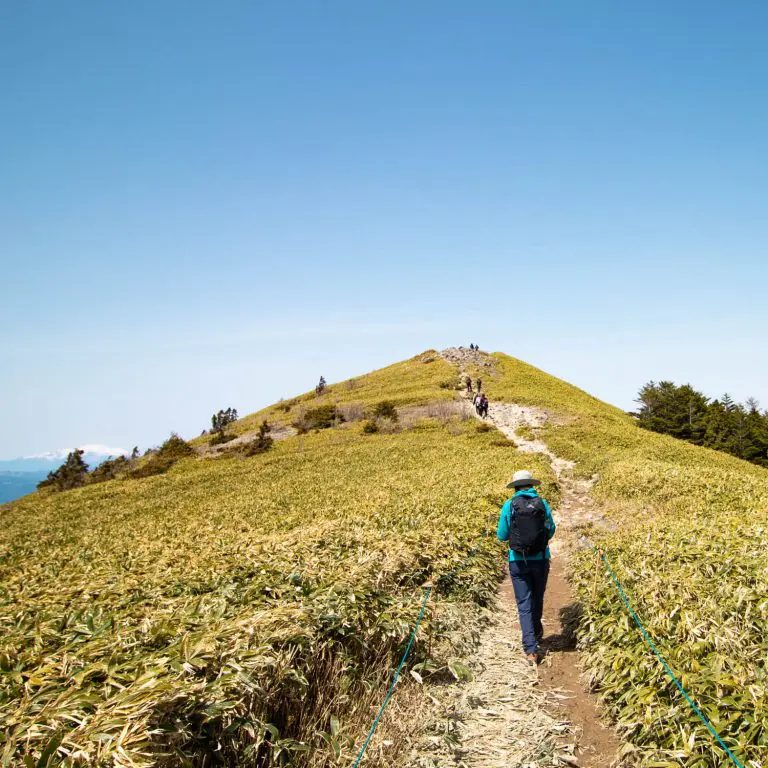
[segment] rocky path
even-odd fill
[[[465,768],[542,768],[546,766],[579,766],[583,768],[608,768],[620,764],[617,757],[620,744],[612,730],[602,722],[596,699],[582,687],[572,629],[578,608],[566,577],[570,553],[576,548],[579,528],[588,523],[599,523],[602,517],[589,495],[593,481],[576,478],[573,463],[555,455],[538,435],[549,418],[544,411],[510,403],[490,403],[489,419],[520,451],[543,454],[548,458],[561,488],[562,501],[554,512],[559,530],[552,544],[553,559],[545,605],[543,646],[548,655],[536,671],[527,665],[522,654],[516,606],[508,577],[500,587],[494,625],[487,629],[470,664],[476,675],[472,682],[454,687],[439,703],[444,721],[450,723],[455,741],[449,750],[444,739],[434,739],[431,748],[418,750],[414,763],[440,767],[457,764]],[[480,352],[452,348],[442,354],[463,373],[465,365],[482,366],[492,373],[492,359]]]

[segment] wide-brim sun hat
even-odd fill
[[[507,484],[506,488],[515,488],[540,485],[541,481],[533,477],[530,471],[526,470],[520,470],[514,474],[511,482]]]

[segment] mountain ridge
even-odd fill
[[[302,423],[311,408],[336,408],[327,428],[292,432],[255,457],[232,454],[185,457],[163,474],[142,479],[117,479],[60,493],[33,494],[4,507],[0,540],[2,585],[12,610],[0,615],[0,659],[10,658],[27,686],[0,679],[0,730],[11,734],[3,748],[12,762],[43,753],[47,734],[68,723],[62,749],[79,752],[85,764],[112,759],[118,747],[142,765],[166,767],[169,750],[194,763],[216,749],[227,764],[277,765],[284,753],[296,767],[338,765],[351,761],[411,630],[414,597],[427,579],[434,585],[433,602],[413,651],[414,677],[399,687],[407,725],[383,722],[370,764],[406,764],[408,738],[427,738],[416,715],[448,677],[461,677],[493,606],[504,557],[493,532],[510,473],[523,467],[536,472],[554,509],[568,516],[568,496],[546,453],[523,450],[538,441],[563,460],[595,512],[562,528],[575,542],[582,533],[606,552],[656,638],[710,717],[747,760],[768,760],[754,723],[766,724],[752,702],[763,684],[754,660],[763,654],[768,594],[760,553],[768,523],[768,471],[738,459],[643,430],[626,413],[513,357],[483,353],[456,366],[431,349],[405,361],[274,404],[231,425],[236,435],[252,432],[265,419],[279,428]],[[622,752],[639,762],[662,764],[675,754],[685,768],[726,765],[719,748],[662,677],[589,550],[562,551],[577,592],[579,642],[591,685],[601,693],[625,743]],[[461,373],[481,378],[492,405],[539,409],[543,419],[511,428],[512,439],[473,417]],[[397,418],[379,419],[375,433],[363,429],[383,400],[395,407]],[[114,679],[95,672],[106,659],[121,659]],[[37,635],[45,639],[45,658],[34,652]],[[533,741],[528,763],[540,764]],[[727,718],[718,708],[727,694]],[[742,621],[746,609],[755,628]]]

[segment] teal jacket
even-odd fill
[[[512,504],[512,499],[508,499],[502,506],[497,529],[497,538],[504,542],[508,541],[513,513]],[[524,560],[540,560],[544,558],[550,559],[551,555],[549,547],[547,547],[544,553],[540,553],[529,555],[525,558],[521,554],[509,549],[509,561]],[[546,511],[546,519],[545,524],[549,533],[549,540],[554,536],[556,526],[548,502],[542,498]],[[536,497],[538,494],[534,487],[516,492],[512,498],[519,496]]]

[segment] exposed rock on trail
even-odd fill
[[[494,361],[488,354],[479,350],[472,350],[462,347],[452,347],[444,350],[440,353],[443,358],[450,363],[458,367],[463,374],[466,365],[472,365],[490,368],[494,368]]]

